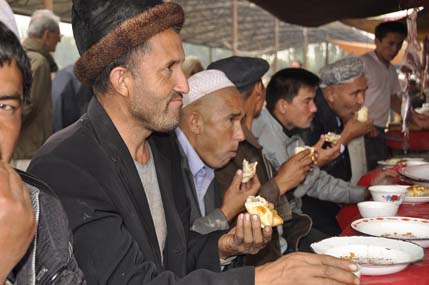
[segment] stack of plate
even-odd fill
[[[429,186],[429,163],[424,165],[420,165],[408,166],[403,168],[399,170],[400,179],[410,185],[416,185]],[[406,196],[404,203],[422,203],[429,202],[429,196],[416,197]]]

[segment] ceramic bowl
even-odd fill
[[[392,203],[387,202],[371,201],[364,201],[366,202],[361,202],[357,204],[360,213],[363,218],[380,217],[385,217],[396,216],[397,210],[398,212],[399,205]]]
[[[387,202],[394,203],[392,204],[400,205],[404,200],[407,194],[407,187],[409,186],[403,185],[378,185],[376,186],[371,186],[370,185],[369,190],[374,201]]]

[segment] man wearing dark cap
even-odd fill
[[[265,88],[261,78],[269,70],[269,65],[265,60],[258,58],[234,56],[211,63],[207,69],[215,69],[223,71],[234,84],[240,92],[244,103],[245,114],[242,120],[242,127],[245,138],[239,145],[236,156],[224,167],[216,171],[216,178],[221,191],[225,191],[232,180],[235,172],[242,167],[243,159],[250,161],[258,161],[257,174],[262,185],[259,194],[275,205],[279,213],[286,222],[286,227],[291,226],[292,214],[288,200],[284,195],[290,190],[294,188],[305,179],[306,174],[310,169],[312,161],[307,152],[300,153],[293,157],[282,165],[277,172],[272,169],[269,163],[262,154],[262,147],[251,132],[254,118],[258,117],[263,107],[265,100]],[[286,248],[285,242],[282,238],[279,245],[278,235],[274,234],[272,243],[255,256],[246,256],[246,263],[251,264],[261,264],[279,257]],[[296,229],[288,228],[287,240],[289,250],[299,250],[298,241],[309,232],[311,221],[307,216],[295,216],[293,224]]]
[[[178,149],[173,145],[169,131],[177,126],[182,103],[182,93],[187,93],[189,88],[181,67],[184,60],[184,52],[178,32],[183,24],[184,18],[182,7],[171,2],[132,0],[118,1],[74,0],[72,12],[72,22],[77,45],[81,56],[75,66],[75,73],[81,82],[93,88],[95,95],[88,107],[88,113],[74,124],[52,136],[33,159],[29,169],[48,183],[58,194],[69,217],[75,240],[76,258],[90,284],[266,284],[287,278],[287,265],[293,263],[296,270],[309,263],[321,265],[319,277],[324,278],[327,273],[334,272],[332,278],[344,283],[352,284],[357,281],[350,272],[354,265],[334,258],[313,256],[303,262],[304,257],[296,255],[261,268],[245,267],[220,274],[213,271],[220,271],[219,257],[228,258],[227,253],[235,250],[237,239],[234,233],[216,233],[204,236],[189,232],[189,206],[183,186]]]
[[[349,57],[323,67],[320,71],[321,85],[322,88],[318,88],[314,99],[317,109],[309,129],[303,133],[304,142],[308,145],[314,145],[318,142],[319,150],[318,166],[332,176],[346,181],[350,181],[352,176],[352,171],[350,158],[348,149],[348,145],[351,140],[364,135],[372,129],[372,121],[361,122],[357,120],[356,114],[362,106],[365,98],[365,91],[367,86],[363,71],[363,63],[358,57]],[[303,211],[311,216],[314,222],[313,226],[323,232],[329,235],[336,235],[340,234],[341,230],[336,221],[336,216],[340,207],[335,203],[324,201],[307,196],[303,197]],[[329,132],[341,135],[337,142],[330,144],[330,147],[325,149],[321,148],[325,141],[325,135]],[[328,156],[323,154],[328,152]]]

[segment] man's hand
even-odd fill
[[[318,142],[313,146],[317,152],[318,153],[317,164],[320,168],[321,167],[329,163],[335,159],[340,155],[340,150],[341,144],[337,142],[337,143],[332,145],[332,146],[325,149],[322,148],[323,145],[325,141],[325,139],[324,135],[322,135]]]
[[[346,122],[343,132],[341,133],[341,137],[338,143],[344,145],[348,145],[350,141],[354,139],[362,136],[372,131],[374,127],[373,126],[373,121],[371,120],[367,120],[366,122],[362,122],[358,121],[356,117],[353,118]]]
[[[244,205],[246,200],[248,196],[255,196],[258,192],[261,185],[256,174],[251,180],[246,183],[241,183],[242,179],[242,170],[238,170],[233,178],[231,184],[224,194],[223,201],[222,205],[220,209],[225,216],[228,221],[229,222],[244,210]]]
[[[259,216],[246,213],[238,215],[236,226],[227,233],[220,237],[218,244],[219,250],[219,256],[224,259],[233,256],[244,254],[254,254],[258,253],[260,249],[264,248],[271,239],[272,233],[272,228],[266,226],[262,230]]]
[[[415,124],[418,127],[424,129],[429,129],[429,115],[424,114],[420,114],[412,110],[412,120]]]
[[[35,229],[35,222],[33,210],[28,191],[18,174],[8,165],[0,161],[0,249],[1,253],[0,262],[0,282],[3,284],[8,275],[25,253],[34,235]]]
[[[398,172],[392,169],[388,169],[379,173],[373,177],[371,181],[371,185],[388,185],[397,184],[399,181],[399,177]]]
[[[313,162],[310,153],[312,152],[307,149],[289,158],[286,162],[282,164],[274,178],[280,190],[280,195],[284,194],[288,191],[294,188],[304,181],[307,174],[312,170],[312,166]]]
[[[357,265],[349,261],[324,255],[319,255],[307,253],[291,253],[281,258],[274,262],[266,264],[256,268],[255,277],[255,285],[306,285],[310,284],[314,285],[323,284],[360,284],[359,278],[352,273],[357,270]]]

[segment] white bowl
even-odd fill
[[[363,218],[380,217],[385,217],[396,216],[397,210],[398,212],[399,205],[397,204],[387,202],[371,201],[364,201],[366,202],[361,202],[357,204],[360,213]]]
[[[409,186],[403,185],[378,185],[376,186],[371,186],[370,185],[369,190],[374,201],[387,202],[393,203],[399,205],[403,202],[407,194],[407,187]]]

